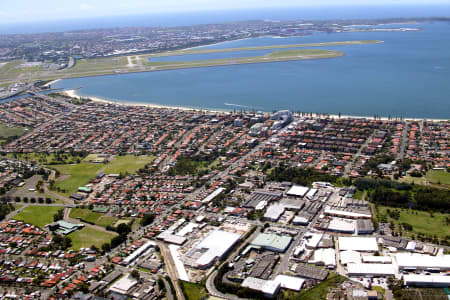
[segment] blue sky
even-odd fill
[[[12,23],[28,21],[42,21],[66,19],[86,18],[104,16],[113,16],[143,14],[174,12],[184,12],[214,10],[256,8],[314,6],[329,5],[335,6],[342,5],[419,5],[442,4],[450,4],[450,0],[219,0],[112,0],[29,0],[12,0],[0,6],[0,23]]]

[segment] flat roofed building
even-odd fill
[[[258,190],[253,192],[249,199],[244,203],[244,207],[249,208],[257,208],[259,204],[259,203],[263,202],[266,204],[271,202],[274,201],[280,200],[282,196],[282,193],[262,190]]]
[[[292,240],[293,239],[289,236],[284,236],[275,234],[271,234],[261,233],[251,242],[252,245],[261,247],[271,251],[278,252],[285,252],[289,246]]]
[[[335,249],[331,248],[323,248],[314,251],[313,259],[308,261],[311,263],[318,265],[323,265],[327,267],[328,268],[335,268],[336,266],[336,256]]]
[[[306,238],[306,242],[305,244],[307,248],[312,249],[316,249],[318,246],[323,237],[323,233],[318,233],[308,232],[303,236]]]
[[[304,200],[303,200],[296,198],[295,199],[291,198],[283,198],[280,202],[281,206],[282,205],[287,209],[301,210],[304,206],[305,204]]]
[[[295,185],[291,187],[287,193],[287,195],[291,196],[300,197],[304,197],[307,193],[309,189],[308,187],[301,186]]]
[[[432,275],[404,275],[403,278],[404,284],[408,286],[429,287],[441,287],[445,288],[450,286],[450,276]]]
[[[109,290],[113,292],[115,292],[122,295],[127,295],[129,290],[133,287],[138,283],[136,279],[132,278],[130,275],[126,275],[120,279],[111,286]]]
[[[303,286],[305,282],[305,279],[297,277],[284,275],[279,275],[273,280],[276,282],[280,283],[281,288],[289,289],[295,291],[300,291]]]
[[[396,253],[395,257],[397,264],[400,270],[417,270],[415,269],[422,270],[439,270],[443,271],[450,270],[450,255],[435,256],[427,255],[412,253]]]
[[[236,243],[240,239],[240,235],[235,233],[218,230],[214,230],[209,232],[205,238],[186,254],[185,259],[185,264],[190,265],[197,268],[206,268],[210,266],[223,257]]]
[[[352,211],[336,208],[338,207],[333,207],[327,206],[324,211],[324,214],[331,216],[356,219],[362,218],[363,219],[368,219],[372,218],[370,213],[365,213]]]
[[[394,276],[395,274],[395,269],[393,265],[391,264],[371,264],[359,263],[361,264],[355,263],[349,263],[347,266],[349,276]]]
[[[359,252],[350,250],[346,250],[348,251],[341,251],[340,254],[340,259],[342,264],[345,265],[349,264],[350,263],[360,263],[362,262],[361,258],[361,254]]]
[[[244,287],[261,292],[268,296],[272,297],[278,293],[280,289],[281,285],[280,283],[275,281],[269,280],[265,280],[253,277],[248,277],[242,282],[241,286]]]
[[[330,221],[327,229],[330,231],[346,233],[354,233],[355,231],[355,224],[353,220],[342,219],[338,218],[332,218]]]
[[[284,212],[285,211],[285,207],[283,205],[279,204],[273,204],[267,208],[266,212],[264,215],[264,219],[267,220],[274,222],[278,221],[278,220]]]
[[[295,269],[295,274],[303,278],[307,278],[317,280],[325,280],[329,273],[327,270],[315,267],[310,265],[304,264],[298,264]]]
[[[375,229],[374,228],[372,221],[369,219],[360,219],[356,220],[356,226],[358,234],[369,234],[373,233]]]
[[[341,250],[351,250],[358,251],[371,252],[375,252],[379,250],[378,247],[377,242],[375,237],[340,237],[338,238],[339,248]]]
[[[392,258],[388,256],[375,256],[363,255],[362,258],[362,262],[367,263],[392,263]]]

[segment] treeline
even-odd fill
[[[354,180],[353,181],[353,185],[359,190],[367,190],[371,191],[369,199],[373,202],[380,205],[405,208],[412,208],[422,210],[426,210],[439,211],[449,213],[450,211],[450,191],[448,190],[421,186],[393,181],[386,179],[359,178]]]
[[[416,208],[421,209],[427,209],[438,210],[443,212],[450,213],[450,191],[427,187],[420,187],[416,189],[414,196]]]
[[[14,210],[14,207],[10,204],[1,204],[0,207],[0,221],[4,219],[10,212]]]
[[[310,168],[300,169],[302,168],[287,167],[284,165],[279,165],[273,169],[267,177],[267,181],[278,181],[276,182],[288,181],[301,185],[309,185],[313,182],[318,181],[323,181],[332,183],[336,183],[338,177],[333,175],[316,171]]]
[[[207,153],[202,153],[197,155],[189,156],[180,156],[177,161],[175,165],[169,170],[168,174],[173,176],[174,175],[197,175],[202,176],[207,173],[205,169],[203,172],[199,171],[200,167],[211,164],[219,155],[217,152]]]

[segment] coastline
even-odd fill
[[[152,108],[165,109],[172,109],[184,111],[197,111],[219,113],[230,113],[234,110],[219,109],[197,108],[178,106],[165,105],[152,103],[146,103],[134,102],[125,100],[117,101],[105,99],[99,97],[93,96],[80,96],[77,92],[77,90],[72,89],[70,90],[66,90],[59,92],[67,96],[78,99],[82,98],[86,98],[90,99],[95,102],[106,104],[120,105],[133,106],[140,106]],[[363,116],[347,115],[341,114],[340,117],[336,114],[320,113],[312,113],[313,118],[321,117],[325,118],[327,117],[335,119],[343,118],[354,119],[373,119],[373,117],[367,116]],[[449,119],[423,118],[403,118],[404,121],[421,121],[425,120],[429,121],[436,122],[448,121]],[[376,119],[386,121],[390,118],[381,116]],[[391,118],[391,120],[395,120],[395,118]],[[262,112],[265,113],[270,113],[268,112]]]
[[[116,101],[108,99],[105,99],[93,96],[81,96],[77,94],[77,90],[72,89],[70,90],[65,90],[60,92],[60,93],[72,98],[79,99],[83,98],[87,98],[95,102],[106,104],[120,105],[131,106],[140,106],[152,108],[165,109],[173,109],[185,111],[201,111],[206,112],[223,113],[227,113],[231,111],[225,110],[216,109],[200,108],[195,108],[179,106],[164,105],[160,104],[150,103],[144,103],[128,101]]]
[[[50,81],[44,85],[42,86],[44,87],[51,86],[53,84],[58,83],[56,82],[63,80],[61,79],[56,79],[51,81]]]

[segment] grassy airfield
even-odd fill
[[[0,85],[16,82],[16,81],[29,82],[36,80],[49,80],[69,78],[129,73],[204,67],[244,64],[276,62],[287,61],[331,58],[343,56],[344,52],[319,49],[292,49],[295,48],[311,48],[333,46],[357,45],[381,43],[383,41],[371,40],[365,40],[361,41],[351,41],[319,43],[262,46],[256,47],[217,49],[200,48],[170,51],[152,54],[129,55],[90,59],[85,59],[77,60],[74,66],[70,69],[56,70],[44,70],[40,67],[24,68],[19,67],[23,61],[15,61],[9,62],[0,69]],[[251,57],[231,58],[193,61],[153,62],[151,58],[196,54],[200,54],[241,51],[253,51],[256,50],[275,50],[265,55]]]

